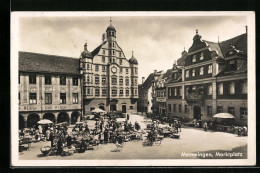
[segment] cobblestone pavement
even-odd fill
[[[19,159],[24,160],[73,160],[78,159],[82,160],[87,159],[153,159],[187,159],[202,158],[211,159],[243,158],[247,158],[247,137],[239,137],[236,135],[228,133],[208,131],[206,132],[201,129],[196,129],[186,127],[188,128],[182,128],[180,135],[181,135],[180,139],[164,138],[162,141],[161,145],[157,145],[146,147],[142,146],[142,141],[133,141],[125,142],[123,148],[120,152],[112,152],[116,148],[115,144],[110,143],[108,144],[102,144],[95,146],[94,150],[88,150],[84,153],[75,153],[69,156],[43,156],[40,150],[41,147],[50,145],[50,141],[44,142],[42,141],[37,143],[33,143],[29,151],[24,151],[19,153]],[[133,123],[136,121],[140,122],[142,129],[146,128],[145,127],[145,120],[142,116],[138,115],[131,115],[129,120]],[[87,121],[90,128],[94,127],[95,121]],[[236,153],[242,153],[242,155],[236,155]],[[233,156],[229,155],[228,153],[233,153]]]

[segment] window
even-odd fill
[[[117,83],[117,79],[118,78],[114,77],[112,79],[112,85],[116,85]]]
[[[196,76],[196,69],[192,69],[192,76]]]
[[[134,93],[134,90],[132,88],[131,90],[131,95],[135,94]]]
[[[200,72],[200,75],[203,75],[204,73],[204,68],[202,67],[199,68]]]
[[[212,72],[212,65],[209,65],[208,68],[208,74],[211,74]]]
[[[123,90],[120,90],[120,95],[123,95]]]
[[[36,95],[37,97],[36,93],[30,93],[29,96],[29,103],[32,104],[37,104],[37,99]]]
[[[100,94],[100,90],[101,89],[97,88],[95,90],[95,96],[99,96]]]
[[[135,95],[137,95],[137,90],[135,90]]]
[[[87,70],[91,69],[90,68],[89,64],[87,64]]]
[[[29,84],[36,84],[36,75],[34,74],[30,74],[29,77]]]
[[[105,85],[106,83],[106,78],[104,77],[102,77],[102,85]]]
[[[247,113],[247,108],[243,107],[240,107],[240,118],[241,120],[246,119],[247,119],[247,115],[248,111]]]
[[[179,90],[178,95],[181,96],[182,96],[182,87],[179,87]]]
[[[120,86],[121,85],[123,85],[123,79],[119,79]]]
[[[122,59],[120,59],[120,65],[122,65]]]
[[[73,77],[73,86],[78,86],[78,77]]]
[[[106,89],[102,89],[102,95],[105,96],[106,96]]]
[[[113,57],[113,63],[115,63],[115,59]]]
[[[109,55],[113,54],[112,53],[110,49],[109,51]]]
[[[126,67],[126,74],[128,74],[128,69]]]
[[[133,110],[133,106],[129,106],[129,109],[132,110]]]
[[[122,73],[123,69],[121,67],[120,69],[120,73]]]
[[[87,82],[89,85],[90,81],[90,76],[87,76]]]
[[[129,87],[129,79],[125,79],[127,87],[128,85]]]
[[[241,84],[241,93],[243,94],[247,94],[247,82],[245,81],[244,80]]]
[[[66,93],[60,93],[60,104],[66,104]]]
[[[168,104],[168,112],[171,112],[171,104]]]
[[[90,87],[89,89],[88,87],[87,92],[88,95],[92,93],[90,93]]]
[[[97,64],[95,67],[95,71],[99,71],[99,66]]]
[[[139,73],[138,72],[138,69],[136,67],[135,69],[135,74]]]
[[[124,91],[126,92],[126,96],[129,96],[129,90]]]
[[[202,60],[204,59],[203,52],[201,52],[200,55],[199,59]]]
[[[223,106],[217,106],[217,113],[223,113]]]
[[[236,70],[236,64],[235,60],[230,60],[229,62],[229,66],[231,70]]]
[[[179,105],[179,109],[178,107],[179,111],[180,114],[182,111],[182,105]]]
[[[212,116],[212,106],[207,106],[207,114],[208,116]]]
[[[73,104],[77,104],[78,102],[78,93],[73,93],[72,98],[72,100]]]
[[[102,60],[102,62],[105,63],[105,57],[103,55]]]
[[[113,49],[113,55],[115,55],[115,51]]]
[[[218,86],[218,95],[223,95],[223,83],[219,83]]]
[[[103,48],[103,54],[105,54],[105,50]]]
[[[50,93],[45,93],[45,104],[52,104],[52,94]]]
[[[95,77],[95,84],[99,84],[99,77]]]
[[[109,57],[109,63],[111,63],[111,57]]]
[[[60,85],[66,85],[66,76],[60,76]]]
[[[112,90],[112,96],[116,96],[117,94],[117,90],[113,89],[115,90]]]
[[[173,88],[168,88],[168,96],[171,97],[172,95],[171,91],[172,89]]]
[[[83,87],[83,92],[84,96],[86,93],[86,89],[87,88]]]
[[[230,82],[228,85],[228,88],[229,94],[235,94],[235,83],[234,82]]]
[[[176,114],[176,104],[174,104],[173,106],[173,110]]]
[[[51,80],[51,76],[49,75],[45,75],[45,85],[51,85],[52,81]]]
[[[208,85],[207,89],[207,93],[208,95],[212,95],[212,84],[211,84],[209,85]]]
[[[189,70],[186,70],[185,73],[186,78],[190,77],[189,76]]]
[[[115,47],[115,43],[113,41],[113,47]]]
[[[177,88],[174,88],[174,96],[177,96]]]
[[[188,105],[185,105],[185,113],[188,114],[189,114],[189,110]]]
[[[102,72],[105,72],[106,70],[106,66],[102,66]]]
[[[110,42],[109,45],[110,48],[112,46]],[[111,34],[110,33],[110,35],[111,35]]]
[[[192,62],[196,62],[196,55],[193,55],[192,58]]]
[[[135,81],[135,85],[137,85],[137,79],[133,80]]]
[[[235,116],[235,112],[234,107],[228,107],[228,113],[233,114],[231,115]]]
[[[122,56],[120,51],[119,53],[119,57],[121,57]]]

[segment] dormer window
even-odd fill
[[[229,62],[229,66],[230,70],[236,70],[236,64],[235,60],[230,60]]]
[[[203,54],[203,52],[200,53],[200,58],[198,59],[203,60],[204,59]]]
[[[193,55],[192,58],[192,62],[196,62],[196,55]]]

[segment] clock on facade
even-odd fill
[[[115,73],[117,72],[117,68],[116,67],[112,67],[111,70],[114,74]]]

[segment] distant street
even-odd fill
[[[102,144],[95,146],[94,150],[88,150],[84,153],[75,153],[70,156],[43,156],[40,150],[41,146],[50,146],[50,141],[44,142],[32,143],[32,146],[29,151],[24,151],[19,153],[19,159],[24,160],[57,160],[83,159],[193,159],[197,158],[214,159],[225,159],[232,158],[241,159],[247,157],[247,137],[238,137],[237,135],[229,133],[208,131],[206,132],[201,129],[189,128],[190,127],[185,127],[181,129],[180,135],[181,135],[180,139],[164,138],[162,141],[161,145],[147,146],[143,146],[141,141],[133,141],[125,142],[123,148],[120,152],[112,152],[117,147],[112,143],[106,144]],[[133,123],[137,120],[140,124],[143,130],[146,126],[144,117],[137,115],[131,115],[129,120]],[[95,122],[90,120],[88,123],[89,127],[92,128]],[[194,155],[195,152],[199,155]]]

